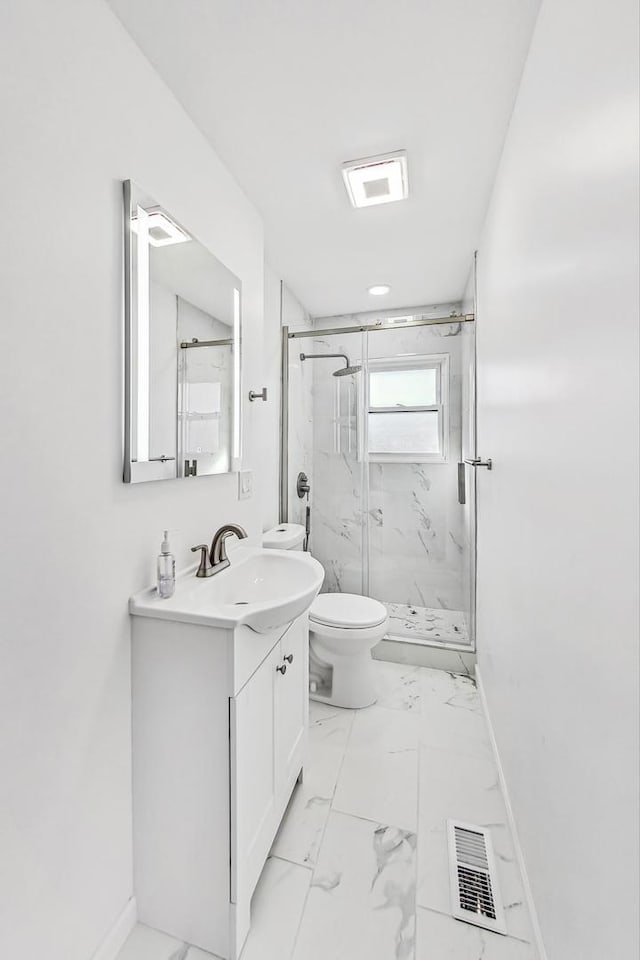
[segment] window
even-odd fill
[[[367,392],[368,442],[369,459],[376,461],[432,462],[446,462],[448,450],[447,398],[449,393],[448,378],[448,355],[439,355],[370,360]]]

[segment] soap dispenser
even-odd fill
[[[167,599],[171,597],[175,590],[175,559],[172,553],[171,553],[167,530],[165,530],[160,553],[157,559],[157,590],[160,598]]]

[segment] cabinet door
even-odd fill
[[[286,667],[286,673],[276,672],[274,705],[276,788],[279,793],[292,783],[299,772],[303,762],[308,722],[308,619],[306,615],[292,623],[280,642],[281,665]]]
[[[231,806],[231,899],[233,903],[243,902],[250,896],[266,858],[271,841],[272,824],[276,811],[278,787],[275,774],[274,705],[275,678],[281,675],[275,671],[281,657],[278,643],[236,697],[230,700]]]

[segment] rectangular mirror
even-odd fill
[[[124,181],[125,230],[125,426],[124,482],[135,482],[216,474],[239,470],[241,453],[241,282],[166,209],[131,181]]]

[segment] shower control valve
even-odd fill
[[[304,499],[305,494],[308,498],[310,491],[310,485],[308,477],[304,472],[300,472],[297,477],[296,488],[297,494],[300,499]]]

